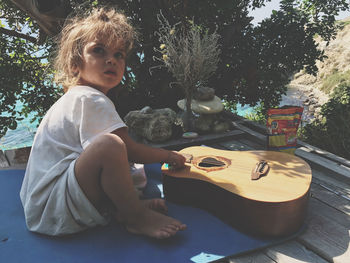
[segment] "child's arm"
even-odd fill
[[[112,132],[114,134],[120,137],[124,142],[127,148],[129,161],[139,163],[145,163],[164,162],[168,163],[177,168],[183,167],[186,160],[184,156],[175,151],[171,151],[159,148],[155,148],[142,144],[135,142],[128,134],[127,128],[125,127],[116,130]]]

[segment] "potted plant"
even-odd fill
[[[187,25],[177,23],[172,26],[161,12],[157,17],[160,25],[159,30],[155,34],[159,37],[160,47],[155,49],[159,53],[159,57],[153,58],[163,63],[157,67],[165,66],[177,81],[169,84],[170,85],[176,84],[182,88],[185,94],[186,104],[184,118],[183,122],[185,131],[191,131],[193,128],[193,114],[191,108],[191,102],[196,89],[206,84],[208,80],[216,71],[219,60],[220,51],[218,43],[219,35],[215,32],[209,34],[208,30],[196,24],[192,21],[188,21]]]

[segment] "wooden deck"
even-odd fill
[[[302,142],[299,143],[296,155],[307,161],[312,168],[313,178],[311,188],[311,194],[307,219],[307,230],[293,240],[252,253],[238,256],[222,262],[241,263],[255,262],[262,263],[273,262],[282,263],[311,262],[324,263],[329,262],[350,263],[350,161],[327,152]],[[153,146],[175,149],[180,149],[192,145],[206,145],[218,148],[240,151],[244,150],[265,149],[266,139],[263,127],[242,119],[236,119],[232,121],[237,129],[225,134],[208,136],[202,136],[196,139],[171,141],[164,144],[158,144]],[[25,157],[28,153],[28,148],[21,151],[8,151],[4,154],[0,151],[0,169],[24,168]]]

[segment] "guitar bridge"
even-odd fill
[[[253,169],[251,175],[251,180],[256,180],[263,176],[267,175],[268,171],[269,171],[269,167],[268,163],[264,160],[260,160]]]

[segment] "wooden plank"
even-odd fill
[[[350,256],[350,249],[349,245],[350,239],[350,217],[343,213],[311,197],[309,204],[309,208],[307,220],[307,228],[305,232],[297,238],[297,240],[323,258],[331,262],[344,263],[348,263]]]
[[[243,135],[244,133],[243,131],[239,130],[233,130],[228,132],[217,134],[201,135],[196,138],[192,139],[187,139],[181,138],[173,140],[168,141],[163,143],[149,143],[147,144],[153,147],[171,149],[180,149],[191,146],[195,145],[206,144],[222,141],[232,139]]]
[[[238,115],[234,114],[231,112],[225,111],[226,116],[230,117],[231,119],[237,123],[241,124],[249,128],[262,134],[267,134],[267,130],[266,125],[263,125],[254,121],[247,119]]]
[[[346,199],[346,200],[350,201],[350,188],[348,188],[338,187],[339,184],[335,185],[319,179],[315,177],[313,177],[312,182],[329,191],[341,197]],[[314,172],[313,173],[314,175]]]
[[[350,160],[348,160],[339,156],[316,147],[301,141],[297,141],[299,145],[309,149],[314,152],[330,160],[332,160],[339,163],[344,165],[348,167],[350,167]]]
[[[277,262],[267,256],[261,252],[254,252],[252,253],[251,253],[239,256],[231,257],[229,260],[230,263],[275,263]]]
[[[335,173],[339,175],[340,175],[341,179],[346,181],[350,180],[350,169],[335,162],[325,158],[317,155],[311,152],[308,148],[303,147],[299,147],[301,148],[296,149],[295,154],[296,155],[316,164],[327,170],[331,173]]]
[[[267,133],[267,129],[266,124],[264,125],[254,121],[247,119],[244,118],[242,121],[242,125],[243,124],[248,127],[254,130],[258,131],[258,132],[266,135]]]
[[[266,143],[267,141],[267,136],[253,130],[243,125],[236,121],[233,121],[232,123],[234,127],[243,131],[250,135],[252,139],[258,141],[260,143]]]
[[[243,136],[240,140],[240,141],[248,146],[249,146],[256,150],[266,150],[266,143],[262,144],[255,141],[250,140],[244,137]]]
[[[312,197],[317,199],[325,203],[350,216],[350,197],[349,199],[345,196],[331,189],[321,185],[314,183],[312,183],[311,187],[311,191]]]
[[[318,169],[313,169],[312,172],[313,178],[313,182],[324,185],[325,186],[350,198],[350,182],[346,182],[344,181],[338,180],[336,176],[330,176],[326,173],[325,172]]]
[[[350,217],[346,214],[337,210],[329,205],[324,203],[320,201],[315,198],[311,197],[309,203],[309,209],[308,216],[322,216],[328,219],[329,220],[333,221],[342,226],[348,229],[350,229]]]
[[[206,146],[211,147],[217,149],[226,150],[228,149],[219,143],[212,143],[210,144],[205,144],[207,145],[202,144],[202,146]]]
[[[274,246],[265,250],[266,255],[275,261],[279,263],[299,263],[303,262],[307,263],[311,262],[316,263],[327,263],[329,262],[320,257],[310,250],[301,244],[295,241],[291,241],[280,245]]]
[[[11,166],[26,165],[26,164],[28,160],[31,149],[31,147],[27,147],[23,148],[19,148],[17,149],[7,150],[5,152],[5,154]]]
[[[219,142],[218,144],[222,146],[227,150],[238,151],[242,151],[253,150],[255,149],[241,142],[241,140],[231,140],[229,141]]]
[[[1,149],[0,151],[0,168],[8,168],[10,165],[5,155]]]

